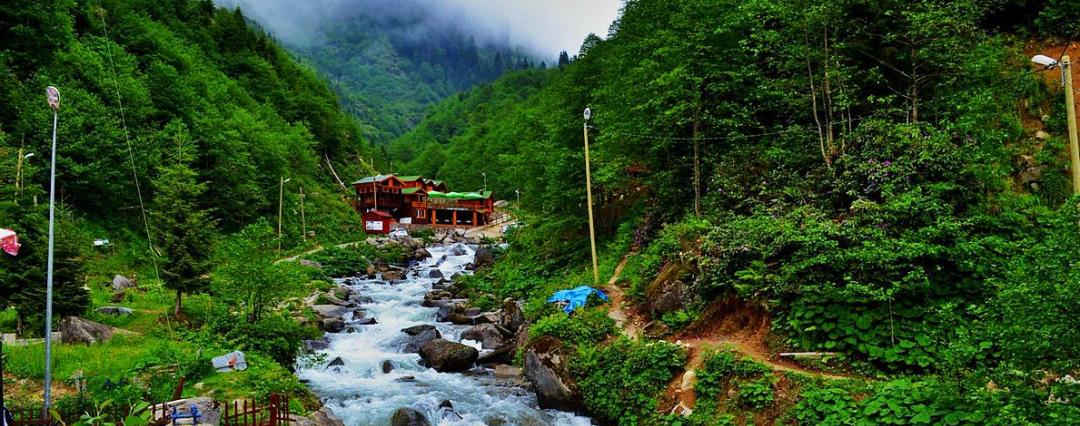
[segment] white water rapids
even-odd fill
[[[468,375],[457,373],[442,373],[420,365],[420,355],[401,352],[405,335],[401,330],[416,325],[433,324],[446,340],[460,341],[460,334],[469,327],[435,322],[437,308],[421,307],[424,296],[438,279],[428,277],[431,270],[438,268],[446,278],[465,271],[465,265],[473,261],[474,248],[459,244],[452,246],[427,247],[432,256],[410,269],[404,280],[391,283],[381,280],[349,280],[353,289],[372,300],[361,306],[367,317],[375,317],[379,323],[371,325],[354,325],[356,331],[328,334],[330,345],[325,351],[328,361],[340,356],[344,363],[343,367],[327,369],[326,363],[300,368],[297,374],[347,426],[389,425],[391,417],[397,409],[405,407],[419,411],[434,425],[591,425],[590,419],[569,413],[537,408],[536,397],[531,391],[496,381],[490,369],[475,369]],[[444,399],[453,403],[453,413],[438,407]],[[390,373],[383,373],[382,364],[389,359],[394,367]],[[466,255],[451,256],[455,248]],[[345,318],[351,327],[352,316],[350,312]]]

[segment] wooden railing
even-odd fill
[[[269,404],[258,405],[249,400],[235,401],[224,406],[221,419],[221,426],[286,426],[290,423],[289,404],[289,399],[287,395],[281,394],[271,394]]]
[[[13,409],[12,414],[14,421],[11,426],[50,426],[58,424],[48,416],[43,416],[42,410],[40,408],[36,409],[14,410]]]

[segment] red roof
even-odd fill
[[[374,210],[370,211],[364,213],[366,214],[378,216],[385,219],[394,219],[392,215],[386,212]]]

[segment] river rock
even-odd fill
[[[372,317],[363,317],[358,319],[353,322],[354,325],[373,325],[378,323],[376,318]]]
[[[413,258],[417,260],[422,260],[431,257],[430,253],[427,249],[423,248],[418,248],[413,254]]]
[[[115,275],[112,281],[112,287],[114,291],[119,291],[131,288],[136,288],[137,284],[134,279],[130,279],[121,275]]]
[[[344,422],[327,407],[324,406],[311,414],[310,418],[313,422],[313,426],[344,426]]]
[[[391,426],[430,426],[430,422],[426,419],[422,413],[410,408],[401,408],[395,411],[391,419]]]
[[[325,332],[334,333],[339,333],[345,329],[345,323],[343,319],[339,318],[326,318],[321,321],[320,325],[320,329]]]
[[[314,305],[310,307],[319,317],[326,318],[340,318],[349,311],[344,306],[340,306],[331,304],[324,304],[322,305]]]
[[[438,269],[431,269],[428,274],[428,278],[433,278],[440,279],[444,277],[443,273]]]
[[[396,281],[403,280],[404,276],[403,272],[395,270],[390,270],[382,273],[382,279],[389,281]]]
[[[441,338],[441,334],[433,325],[419,325],[400,330],[407,335],[403,349],[404,353],[418,353],[423,345],[431,341]]]
[[[425,294],[422,306],[427,307],[433,307],[444,306],[445,302],[453,298],[453,294],[446,290],[434,290]]]
[[[664,314],[677,311],[688,305],[692,300],[694,294],[689,285],[681,278],[687,273],[686,268],[677,262],[665,264],[655,279],[646,286],[645,293],[645,307],[649,312],[651,317],[658,318]]]
[[[307,349],[315,351],[316,350],[325,350],[329,348],[329,341],[325,338],[318,340],[304,340],[304,344]]]
[[[344,362],[342,358],[340,357],[336,357],[328,363],[327,368],[340,366],[344,366]]]
[[[506,344],[491,351],[487,351],[479,357],[476,362],[478,364],[506,363],[512,362],[517,348],[516,343],[512,342]]]
[[[514,334],[525,322],[525,317],[521,308],[520,304],[511,298],[508,298],[503,301],[501,314],[498,323],[502,327]]]
[[[485,246],[482,246],[477,248],[475,252],[473,264],[476,269],[481,269],[492,266],[495,260],[494,256],[489,248]]]
[[[581,394],[567,367],[568,360],[566,350],[560,340],[550,336],[544,336],[529,345],[525,353],[524,362],[526,378],[533,384],[540,407],[547,409],[557,409],[567,411],[576,411],[580,409]]]
[[[465,371],[472,367],[479,355],[478,351],[472,347],[440,338],[428,342],[421,346],[419,353],[427,366],[441,372],[456,372]]]
[[[92,344],[109,340],[112,336],[114,331],[111,327],[81,318],[73,316],[63,319],[60,323],[59,328],[62,343],[79,343]]]
[[[381,369],[384,374],[388,374],[393,371],[394,367],[393,362],[389,360],[384,360],[381,365]]]
[[[503,335],[494,324],[479,324],[466,330],[461,334],[461,338],[481,342],[483,349],[495,349],[505,345],[505,340]]]
[[[449,250],[449,255],[454,256],[463,256],[469,254],[464,246],[460,244],[456,244]]]

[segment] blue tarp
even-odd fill
[[[569,313],[581,307],[585,306],[589,296],[594,293],[602,300],[609,301],[605,293],[601,290],[586,286],[581,286],[573,289],[557,291],[552,296],[547,299],[547,303],[566,302],[567,306],[564,308],[564,312]]]

